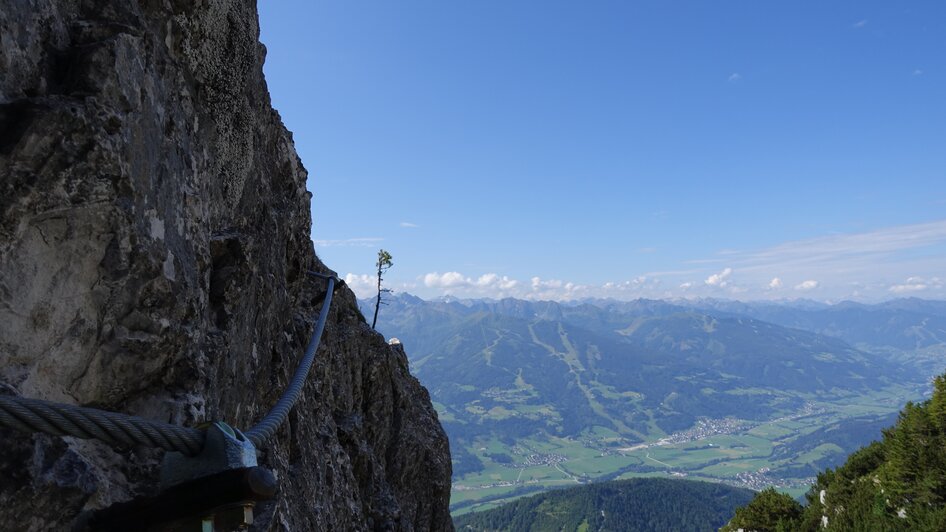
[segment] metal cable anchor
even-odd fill
[[[200,530],[204,532],[244,529],[253,523],[253,510],[257,502],[274,499],[278,484],[272,472],[257,465],[257,449],[244,433],[218,420],[207,426],[204,446],[199,454],[192,456],[172,451],[166,453],[161,467],[160,482],[161,491],[158,495],[116,504],[87,516],[74,530],[105,532],[132,530]]]
[[[162,464],[160,477],[161,489],[165,489],[178,484],[228,470],[257,466],[257,451],[252,442],[240,431],[221,421],[217,421],[210,424],[206,429],[205,443],[200,453],[194,456],[188,456],[179,452],[170,451],[165,454]]]

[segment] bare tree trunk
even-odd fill
[[[381,287],[382,277],[381,279],[382,270],[379,264],[378,273],[377,287],[378,291],[375,309],[372,324],[372,329],[374,329],[376,324],[377,319],[380,305],[382,292]]]

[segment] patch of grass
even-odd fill
[[[824,444],[816,447],[810,451],[802,454],[797,457],[793,461],[797,463],[815,463],[819,460],[833,454],[843,454],[844,450],[837,445],[833,444]]]

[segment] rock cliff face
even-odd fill
[[[310,336],[324,283],[303,274],[308,269],[327,271],[312,250],[306,176],[291,139],[271,105],[261,69],[265,52],[259,41],[255,3],[250,0],[94,0],[1,0],[0,19],[0,392],[91,406],[187,425],[218,419],[247,429],[276,402]],[[366,326],[350,290],[338,290],[323,341],[302,398],[272,443],[261,451],[261,462],[275,470],[281,486],[277,501],[258,508],[258,530],[451,530],[448,511],[450,463],[447,441],[426,392],[409,373],[405,354]],[[0,528],[20,530],[66,530],[81,511],[155,491],[160,451],[110,448],[97,442],[17,433],[0,426]]]

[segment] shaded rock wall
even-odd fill
[[[217,418],[246,429],[275,402],[307,343],[324,283],[304,276],[305,269],[327,271],[312,250],[306,173],[270,100],[261,71],[265,50],[259,42],[255,2],[244,0],[178,1],[0,0],[0,392],[93,406],[189,425]],[[367,327],[350,290],[338,290],[321,347],[303,397],[272,444],[262,450],[261,461],[275,470],[281,485],[278,501],[262,507],[256,528],[263,530],[449,529],[450,460],[447,442],[426,392],[408,372],[406,356]],[[66,529],[81,510],[101,507],[155,490],[159,450],[112,449],[97,442],[15,433],[0,426],[0,522],[19,530]]]

